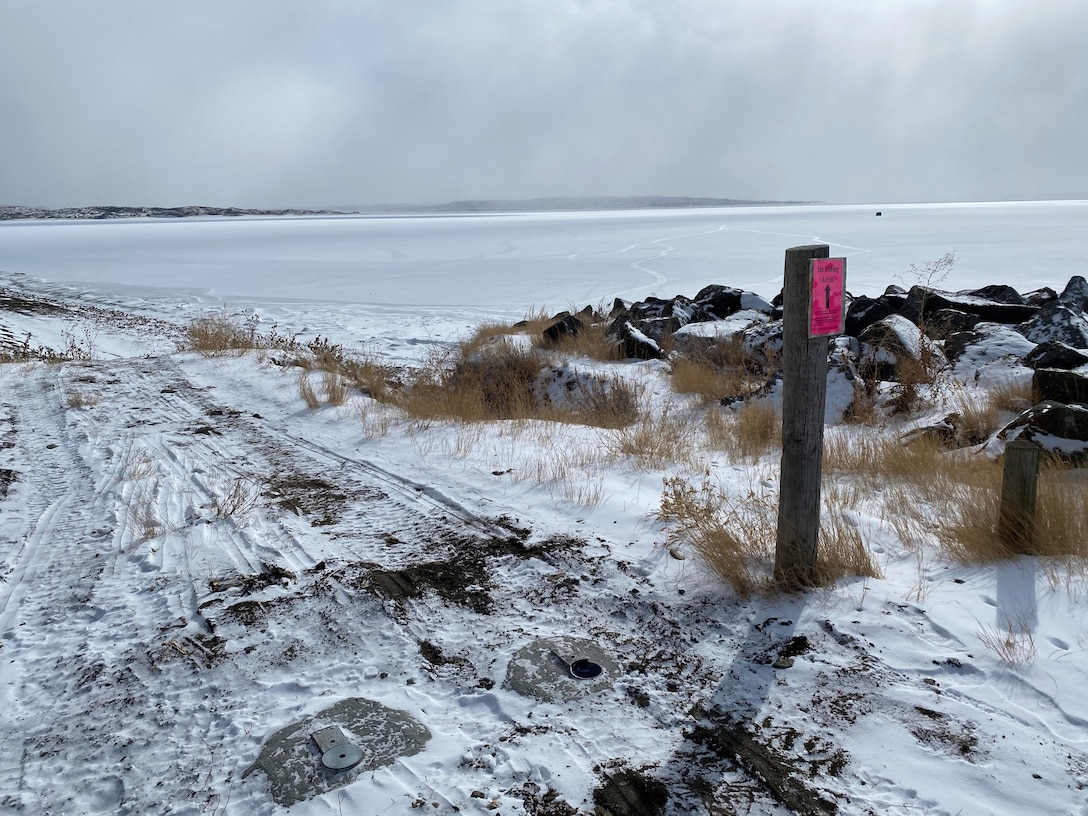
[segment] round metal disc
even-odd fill
[[[321,762],[327,768],[338,771],[348,769],[358,764],[363,759],[363,753],[360,748],[352,744],[340,744],[330,748],[322,755]]]

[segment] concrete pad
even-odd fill
[[[279,805],[288,806],[348,784],[360,773],[391,764],[399,757],[419,753],[431,736],[428,730],[410,715],[364,698],[347,698],[309,718],[281,728],[266,740],[256,760],[243,774],[243,779],[258,769],[263,770],[270,780],[272,797]],[[330,770],[322,765],[322,752],[311,736],[333,725],[341,729],[352,745],[357,746],[363,754],[362,760],[351,768],[340,771]]]
[[[525,696],[533,697],[544,702],[560,702],[581,697],[611,687],[621,675],[621,665],[592,641],[570,637],[555,637],[537,640],[523,647],[514,654],[507,670],[504,686]],[[589,679],[574,678],[565,665],[582,658],[600,665],[603,670],[599,676]]]

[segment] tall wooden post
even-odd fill
[[[810,281],[810,260],[829,257],[829,245],[819,244],[789,248],[785,254],[783,301],[783,413],[779,511],[774,576],[779,584],[790,588],[815,585],[826,389],[828,337],[809,338]]]
[[[1031,554],[1034,539],[1038,473],[1040,456],[1039,447],[1029,440],[1017,439],[1006,444],[998,528],[999,537],[1014,553]]]

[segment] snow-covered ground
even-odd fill
[[[1088,256],[1088,203],[833,207],[414,218],[331,218],[0,224],[0,294],[27,302],[0,304],[0,337],[86,352],[91,359],[0,367],[0,813],[278,813],[266,774],[250,769],[268,736],[348,698],[365,697],[413,716],[431,735],[421,750],[290,808],[292,814],[594,813],[594,791],[629,769],[669,790],[667,813],[1088,814],[1088,616],[1082,583],[1050,585],[1035,560],[970,569],[904,547],[873,495],[851,516],[884,575],[798,596],[740,600],[691,558],[674,559],[655,516],[666,476],[710,477],[731,495],[774,495],[778,461],[741,462],[710,446],[679,462],[651,466],[616,453],[612,431],[542,423],[419,423],[356,394],[342,407],[305,408],[294,370],[261,353],[209,358],[175,350],[180,325],[218,308],[267,330],[324,336],[400,364],[417,361],[483,320],[519,318],[531,310],[694,292],[710,282],[738,286],[770,298],[780,290],[783,249],[822,241],[849,258],[849,289],[872,295],[953,249],[959,259],[943,289],[1007,283],[1021,290],[1063,286]],[[592,639],[620,666],[601,691],[542,703],[505,686],[517,651],[543,637]],[[661,363],[610,365],[642,386],[647,401],[697,416],[699,407],[670,394]],[[1004,661],[993,646],[1015,621],[1021,654]]]

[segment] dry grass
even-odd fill
[[[924,560],[928,551],[958,563],[974,565],[994,563],[1028,554],[1042,558],[1042,567],[1051,582],[1088,573],[1088,495],[1081,485],[1070,482],[1056,463],[1041,468],[1035,519],[1023,522],[1033,530],[1031,546],[1024,552],[998,534],[1003,465],[984,456],[944,450],[936,440],[920,437],[907,446],[892,438],[848,437],[840,434],[829,437],[825,445],[825,479],[855,485],[861,503],[870,495],[878,504],[881,519],[895,533],[905,550]]]
[[[1030,382],[1022,383],[1008,382],[988,390],[987,397],[988,406],[994,411],[1018,414],[1031,407],[1034,403]]]
[[[773,567],[777,536],[777,496],[771,490],[752,488],[740,499],[729,499],[706,478],[698,487],[679,477],[666,479],[657,519],[670,525],[669,545],[690,547],[704,565],[742,596],[775,590]],[[880,571],[863,543],[854,518],[844,507],[832,506],[824,516],[819,535],[816,575],[820,585],[829,585],[848,577],[880,577]]]
[[[562,336],[556,343],[549,343],[545,341],[542,334],[535,334],[533,343],[537,347],[547,349],[559,354],[575,357],[580,357],[603,361],[613,361],[619,359],[619,346],[616,341],[605,334],[607,323],[588,323],[575,335]]]
[[[942,549],[948,557],[965,564],[991,563],[1028,554],[1044,558],[1054,581],[1058,570],[1082,574],[1088,567],[1088,495],[1081,485],[1072,484],[1062,478],[1063,470],[1049,467],[1040,472],[1035,519],[1020,522],[1033,530],[1026,554],[1002,538],[998,529],[1002,471],[996,464],[986,470],[985,479],[977,476],[970,484],[948,484],[944,521],[945,535],[941,536]]]
[[[823,494],[823,509],[819,531],[817,553],[816,580],[821,585],[832,585],[845,578],[862,577],[880,578],[882,573],[862,540],[856,515],[852,508],[856,507],[860,496],[860,491],[826,485]]]
[[[66,398],[67,405],[71,408],[78,408],[94,406],[98,404],[101,400],[101,396],[97,394],[76,390],[74,390],[67,393]]]
[[[262,485],[250,479],[243,477],[236,477],[221,485],[220,489],[213,492],[210,498],[210,509],[215,519],[239,519],[243,518],[253,511],[259,503],[263,492]]]
[[[553,417],[562,421],[569,421],[601,428],[617,429],[627,427],[639,418],[639,405],[643,395],[638,387],[619,376],[614,375],[605,379],[581,380],[574,393],[569,417],[559,416]]]
[[[184,349],[198,352],[205,356],[221,356],[258,347],[257,339],[254,331],[237,325],[226,313],[219,312],[196,319],[186,327],[186,341],[181,345]]]
[[[499,339],[477,349],[471,354],[436,355],[414,373],[411,382],[398,397],[396,404],[412,417],[418,419],[450,419],[462,422],[477,422],[500,419],[519,419],[533,417],[538,403],[534,388],[542,370],[542,361],[534,355]]]
[[[695,467],[697,454],[697,425],[687,417],[679,415],[675,405],[667,402],[658,414],[644,413],[636,422],[616,430],[604,439],[603,446],[613,456],[626,459],[641,467],[656,469],[678,463]]]
[[[742,597],[770,590],[773,585],[771,573],[776,534],[775,523],[776,506],[773,498],[764,493],[752,493],[744,503],[731,502],[707,478],[697,487],[680,477],[666,478],[657,518],[671,527],[667,542],[673,546],[690,547],[703,564]]]
[[[298,375],[297,384],[299,395],[310,410],[315,410],[321,406],[321,399],[310,381],[308,373],[304,371]]]
[[[746,401],[733,411],[711,409],[707,417],[707,430],[709,443],[714,447],[734,454],[745,461],[753,462],[781,446],[781,421],[773,404],[766,401]]]
[[[1006,631],[991,627],[984,626],[979,629],[976,635],[985,648],[992,652],[1004,663],[1014,668],[1021,668],[1034,662],[1038,654],[1031,629],[1025,626],[1021,631]]]
[[[364,437],[373,439],[388,436],[393,424],[393,419],[390,414],[390,408],[372,400],[362,400],[354,405],[355,414],[360,426],[361,431]]]
[[[344,380],[337,372],[325,370],[322,376],[322,390],[327,404],[333,406],[342,406],[346,401],[348,394],[348,390]]]
[[[671,382],[674,390],[678,393],[698,395],[705,403],[716,402],[724,397],[737,395],[745,392],[751,386],[750,377],[744,368],[737,366],[726,369],[714,364],[705,358],[681,356],[673,359],[671,363]]]

